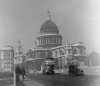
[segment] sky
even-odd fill
[[[37,35],[39,33],[41,26],[47,19],[47,9],[49,8],[51,14],[51,18],[52,20],[57,26],[63,38],[63,44],[76,43],[82,41],[84,41],[83,42],[87,48],[87,52],[95,51],[100,53],[100,0],[0,0],[0,47],[6,46],[7,45],[11,45],[15,47],[13,48],[16,48],[18,40],[20,40],[24,51],[28,50],[30,48],[34,48]]]

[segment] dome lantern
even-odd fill
[[[50,21],[51,19],[51,15],[49,9],[49,7],[47,13],[47,14],[49,18]]]
[[[52,34],[59,34],[59,31],[57,26],[51,19],[51,15],[48,7],[47,15],[49,19],[45,22],[43,23],[40,30],[40,34],[49,34],[47,33]]]

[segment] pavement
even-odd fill
[[[13,83],[13,78],[7,78],[3,79],[0,79],[0,86],[14,86]]]
[[[15,86],[45,86],[41,84],[40,83],[27,78],[24,80],[23,81],[20,77],[20,81],[16,83],[16,85]],[[14,86],[14,85],[13,80],[14,82],[13,78],[7,78],[3,79],[0,79],[0,86]]]
[[[16,86],[45,86],[40,83],[36,81],[34,81],[28,78],[25,78],[25,80],[22,80],[20,76],[20,81],[16,83]]]

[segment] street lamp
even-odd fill
[[[13,78],[14,81],[14,86],[16,86],[16,78],[15,67],[15,58],[14,56],[13,61],[14,69],[13,67],[14,71],[13,69],[14,79]]]

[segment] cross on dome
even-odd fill
[[[49,18],[50,21],[51,17],[50,12],[48,7],[47,14]]]

